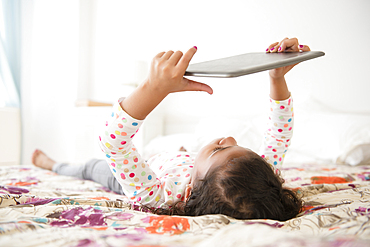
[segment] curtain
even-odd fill
[[[21,0],[0,0],[0,104],[7,107],[20,107],[20,78],[21,74],[20,69],[21,60],[20,49],[20,20],[21,22],[20,13],[20,5]]]

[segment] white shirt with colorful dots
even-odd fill
[[[294,118],[293,105],[293,101],[292,97],[282,101],[276,101],[270,98],[270,105],[269,118],[267,124],[267,128],[264,134],[264,139],[260,149],[259,153],[270,165],[274,169],[276,174],[281,175],[280,172],[287,150],[290,145],[293,132]]]
[[[120,103],[123,99],[122,97],[113,107],[113,111],[111,117],[106,123],[105,133],[99,136],[99,144],[105,156],[111,170],[115,177],[121,185],[124,193],[132,202],[137,203],[151,207],[161,207],[164,205],[170,206],[179,201],[184,200],[185,188],[190,182],[195,158],[192,154],[185,152],[167,153],[167,152],[159,154],[153,157],[146,162],[138,152],[132,142],[132,140],[143,122],[143,120],[136,120],[121,109]],[[270,99],[270,106],[268,126],[264,136],[264,141],[260,153],[278,174],[280,173],[280,168],[282,164],[292,136],[293,120],[293,115],[292,98],[282,101],[275,101]]]

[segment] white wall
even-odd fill
[[[344,1],[322,1],[318,0],[304,1],[293,1],[289,0],[277,1],[146,1],[146,5],[141,1],[130,2],[122,1],[98,1],[96,69],[96,88],[94,97],[109,100],[112,94],[110,93],[116,84],[125,80],[125,65],[134,60],[145,60],[149,62],[154,55],[163,50],[174,49],[185,50],[195,44],[199,49],[192,62],[203,61],[247,52],[264,51],[269,44],[285,37],[298,37],[301,43],[309,45],[314,50],[320,50],[326,53],[325,57],[304,63],[295,68],[288,76],[289,85],[297,101],[313,97],[332,107],[347,111],[366,112],[370,114],[370,100],[368,96],[370,85],[366,70],[370,67],[370,62],[365,48],[370,41],[370,2],[366,0]],[[244,105],[267,94],[268,72],[234,79],[211,79],[199,78],[200,81],[209,83],[215,90],[215,95],[211,97],[194,92],[192,98],[187,94],[178,94],[170,97],[167,111],[172,113],[186,111],[201,115],[204,111],[212,113],[230,109],[230,105]]]
[[[336,0],[317,0],[305,1],[301,0],[219,1],[139,1],[97,0],[94,9],[96,13],[93,64],[90,68],[92,76],[91,87],[87,88],[90,99],[113,103],[118,97],[127,93],[120,84],[129,79],[132,74],[132,62],[144,61],[149,63],[154,55],[164,50],[185,50],[195,45],[199,48],[192,62],[197,62],[249,52],[264,51],[270,43],[280,40],[285,37],[298,37],[301,43],[309,45],[311,49],[324,51],[326,56],[302,63],[292,70],[287,77],[290,89],[293,93],[297,104],[302,104],[308,99],[313,98],[330,107],[341,110],[370,114],[370,83],[367,71],[370,67],[370,61],[367,54],[367,47],[370,42],[370,1],[364,0],[342,1]],[[22,91],[24,140],[23,145],[23,163],[27,163],[34,148],[41,148],[58,160],[67,160],[72,158],[65,127],[75,120],[70,119],[70,113],[81,89],[78,84],[79,31],[79,5],[77,1],[56,1],[34,0],[33,25],[32,34],[28,34],[33,47],[27,47],[26,77],[23,77]],[[185,114],[194,120],[203,115],[211,116],[227,111],[235,115],[245,111],[256,112],[262,109],[256,106],[268,93],[268,76],[266,72],[233,79],[198,79],[214,87],[214,96],[209,96],[204,93],[183,93],[172,95],[165,100],[160,110],[170,115]],[[251,101],[254,107],[250,107]]]

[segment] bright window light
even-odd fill
[[[6,92],[6,88],[4,86],[1,76],[0,77],[0,108],[3,107],[5,107],[5,98],[7,97]]]
[[[0,1],[0,39],[3,41],[5,37],[5,27],[3,17],[3,10],[2,1]],[[0,77],[0,107],[5,107],[5,99],[6,95],[5,94],[6,90],[3,83],[1,76]]]
[[[5,26],[3,16],[4,18],[3,12],[4,14],[3,9],[2,1],[0,1],[0,38],[3,40],[5,40]]]

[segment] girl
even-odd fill
[[[204,91],[212,95],[213,89],[208,85],[187,79],[182,77],[197,49],[193,47],[184,54],[179,51],[162,52],[155,56],[152,62],[149,76],[129,97],[119,99],[113,110],[111,117],[106,123],[106,130],[99,137],[99,144],[105,155],[105,161],[93,160],[80,167],[58,164],[39,150],[34,151],[33,163],[37,166],[49,169],[64,175],[70,175],[99,182],[114,191],[125,195],[133,202],[154,209],[157,214],[196,216],[207,214],[223,214],[240,219],[253,219],[266,218],[280,220],[287,220],[299,214],[302,203],[294,192],[282,187],[283,181],[280,177],[280,168],[282,164],[292,136],[293,120],[293,102],[283,76],[296,65],[270,70],[270,99],[269,122],[260,155],[249,149],[239,146],[234,138],[230,137],[216,139],[201,149],[195,158],[185,152],[159,154],[146,161],[142,159],[133,144],[132,140],[146,117],[168,94],[183,91]],[[298,40],[286,38],[270,45],[265,52],[289,52],[310,51],[308,46],[299,45]]]

